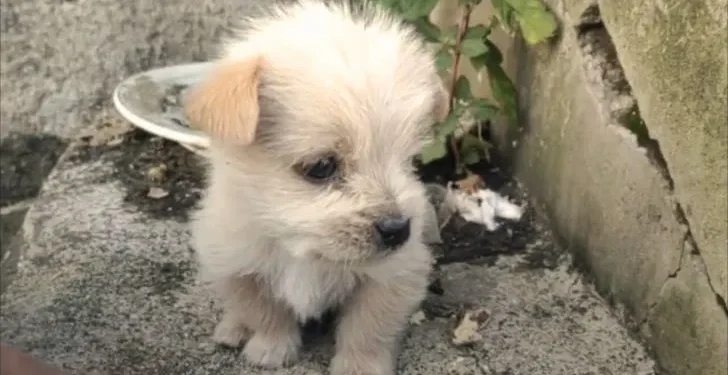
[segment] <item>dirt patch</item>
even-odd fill
[[[0,281],[0,293],[9,284],[15,272],[22,242],[19,233],[29,207],[30,200],[38,195],[46,178],[66,148],[68,144],[56,136],[40,134],[28,134],[12,133],[0,141],[0,207],[3,211],[0,215]]]
[[[73,153],[72,158],[80,162],[87,162],[100,159],[109,161],[115,166],[112,178],[120,180],[126,191],[125,200],[155,218],[187,220],[190,209],[194,208],[199,199],[205,183],[201,161],[197,155],[175,143],[149,134],[141,130],[133,129],[114,138],[106,139],[103,145],[93,144],[91,137]],[[459,217],[453,217],[443,229],[441,235],[444,244],[433,247],[438,265],[460,262],[475,264],[491,264],[500,256],[526,253],[524,268],[552,268],[562,253],[551,241],[540,239],[545,231],[539,228],[536,212],[529,204],[526,209],[520,221],[503,221],[496,231],[489,231],[482,225],[467,222]],[[520,205],[527,202],[528,198],[518,184],[499,167],[500,160],[494,158],[475,166],[472,170],[482,176],[488,188],[495,191]],[[461,177],[449,174],[450,165],[447,159],[419,169],[422,182],[444,182]],[[442,291],[436,278],[431,286],[431,291]]]
[[[23,221],[27,212],[27,208],[20,210],[14,211],[0,216],[0,257],[4,264],[5,257],[5,253],[14,235],[19,231],[22,226]]]
[[[114,138],[107,139],[100,146],[89,136],[71,157],[80,162],[104,159],[114,164],[113,178],[120,180],[126,191],[125,200],[155,218],[175,218],[183,221],[187,220],[190,209],[194,208],[204,188],[204,172],[198,156],[177,144],[137,129],[133,129]],[[441,234],[444,244],[433,247],[439,265],[460,262],[491,264],[498,256],[517,254],[528,250],[526,266],[530,268],[552,267],[561,253],[548,240],[535,248],[529,248],[537,239],[539,232],[535,211],[528,204],[523,216],[518,222],[503,221],[496,231],[488,231],[481,225],[470,223],[458,217],[453,217],[443,229]],[[485,161],[471,169],[483,177],[489,189],[494,190],[518,204],[526,203],[527,198],[520,186],[498,166],[500,161],[494,157],[490,162]],[[422,182],[443,182],[460,177],[450,174],[450,162],[446,159],[419,169]]]
[[[493,190],[515,203],[526,207],[520,221],[499,221],[499,227],[494,231],[488,231],[484,226],[466,221],[458,216],[453,217],[442,230],[441,235],[444,244],[433,246],[437,262],[429,286],[429,296],[423,303],[421,308],[427,317],[451,318],[459,315],[473,306],[441,298],[445,293],[440,278],[440,266],[452,263],[464,263],[493,266],[500,256],[522,255],[522,270],[545,269],[554,269],[566,252],[555,244],[549,228],[544,226],[545,220],[533,205],[524,189],[501,166],[506,164],[497,155],[493,155],[490,161],[484,161],[477,165],[469,167],[471,171],[483,177],[487,189]],[[422,182],[444,184],[448,181],[457,181],[465,176],[452,173],[452,159],[446,158],[418,168]]]
[[[150,134],[138,129],[134,129],[95,147],[90,145],[92,138],[82,139],[82,143],[75,151],[71,157],[75,162],[87,162],[95,160],[107,160],[113,164],[114,172],[112,177],[120,181],[126,193],[124,200],[153,217],[160,219],[174,219],[186,221],[190,210],[194,207],[200,198],[204,183],[204,171],[198,156],[176,143]]]
[[[555,269],[559,263],[559,261],[565,253],[564,249],[556,245],[553,238],[548,234],[546,234],[546,238],[539,239],[532,243],[530,249],[525,253],[523,265],[524,269]]]
[[[0,216],[0,293],[1,295],[12,282],[17,272],[17,265],[20,255],[23,250],[24,242],[22,237],[21,228],[28,209],[23,209]]]
[[[444,244],[434,247],[436,257],[439,264],[445,264],[459,262],[487,264],[494,260],[496,256],[520,253],[527,249],[527,245],[535,240],[539,231],[536,227],[536,213],[530,206],[526,204],[526,210],[519,221],[499,221],[500,225],[495,231],[488,231],[484,226],[466,221],[458,216],[453,217],[442,229],[441,236]],[[484,178],[486,188],[497,192],[517,204],[522,205],[527,202],[527,197],[519,185],[498,166],[499,160],[494,158],[489,161],[484,161],[470,169]],[[451,160],[444,159],[418,169],[423,182],[444,184],[448,181],[461,179],[463,176],[452,173]]]
[[[461,218],[455,217],[444,227],[441,234],[444,244],[436,247],[436,255],[439,264],[445,264],[459,262],[486,264],[493,260],[495,256],[516,254],[526,250],[527,246],[536,236],[536,232],[533,228],[533,213],[527,210],[521,221],[513,223],[503,223],[497,230],[490,232],[481,225],[467,222]]]
[[[37,196],[45,179],[66,148],[68,144],[56,136],[40,134],[20,134],[16,133],[9,135],[0,142],[0,207],[6,207],[15,203]]]
[[[176,144],[147,134],[139,130],[135,130],[123,136],[116,147],[124,151],[113,157],[118,178],[123,182],[127,191],[126,199],[142,210],[158,217],[179,217],[186,219],[188,210],[195,205],[203,188],[203,174],[195,156],[189,151]],[[521,253],[535,238],[535,212],[529,207],[519,222],[503,222],[497,230],[490,232],[480,225],[466,222],[458,217],[450,220],[440,233],[445,245],[434,247],[439,264],[458,262],[482,263],[494,260],[497,255]],[[502,163],[495,154],[491,159],[470,167],[472,171],[482,176],[488,188],[495,191],[519,204],[528,200],[516,182],[499,167]],[[463,177],[453,173],[453,158],[447,157],[425,166],[417,166],[422,182],[443,184]],[[179,106],[184,100],[187,86],[171,86],[164,90],[152,105],[172,120],[180,116]],[[103,147],[85,151],[91,155],[95,152],[107,152]],[[188,126],[183,117],[177,123],[182,126]]]

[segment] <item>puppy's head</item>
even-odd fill
[[[221,185],[232,207],[244,207],[240,214],[257,221],[267,237],[277,241],[294,255],[352,264],[378,259],[412,242],[420,241],[424,211],[427,203],[423,189],[413,173],[412,161],[430,134],[432,125],[447,113],[449,103],[433,64],[431,53],[414,32],[375,6],[366,4],[356,11],[342,5],[302,2],[297,5],[275,9],[269,16],[247,21],[249,29],[227,44],[219,69],[194,90],[187,103],[187,113],[192,123],[208,132],[213,140],[211,149],[213,170],[212,183]]]

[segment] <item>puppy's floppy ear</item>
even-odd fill
[[[249,145],[254,141],[259,120],[260,111],[258,94],[259,84],[259,76],[262,62],[262,58],[250,58],[246,60],[231,62],[221,62],[222,65],[212,72],[208,79],[193,89],[185,104],[187,116],[193,126],[199,128],[214,137],[229,142],[241,145]]]

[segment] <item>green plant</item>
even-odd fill
[[[440,0],[377,0],[401,16],[404,20],[414,26],[426,40],[435,46],[437,68],[449,84],[449,97],[450,109],[447,118],[434,126],[435,140],[421,152],[420,159],[424,165],[444,157],[450,152],[453,156],[458,171],[489,157],[489,145],[482,135],[482,125],[498,115],[503,115],[511,124],[517,124],[518,107],[516,88],[502,67],[503,58],[499,49],[490,39],[492,29],[499,26],[511,35],[518,30],[528,44],[537,44],[551,37],[557,29],[556,19],[544,6],[540,0],[490,0],[496,14],[488,24],[470,25],[472,10],[484,0],[458,0],[461,15],[456,25],[442,29],[433,24],[428,18]],[[470,84],[466,76],[460,74],[462,59],[467,58],[477,71],[485,69],[489,78],[493,99],[476,97],[472,92]]]

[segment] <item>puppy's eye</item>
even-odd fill
[[[334,177],[338,171],[338,161],[332,156],[327,156],[318,160],[314,163],[303,167],[302,172],[303,176],[308,180],[314,182],[324,182]]]

